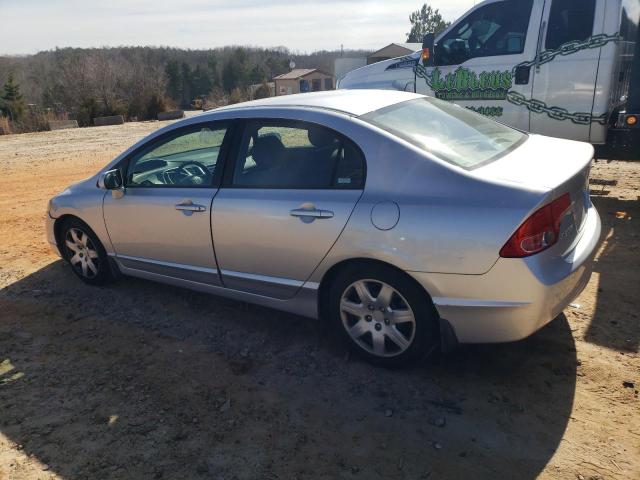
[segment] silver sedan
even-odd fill
[[[509,342],[527,337],[557,316],[587,284],[600,234],[600,219],[588,196],[588,178],[593,152],[591,145],[522,133],[455,105],[419,95],[402,92],[357,90],[294,95],[261,100],[218,109],[162,128],[125,151],[94,176],[67,189],[50,201],[47,218],[47,239],[84,282],[98,285],[124,274],[229,297],[332,322],[353,349],[375,364],[394,366],[419,359],[438,348],[447,350],[459,343]]]

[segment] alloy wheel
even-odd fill
[[[65,246],[67,250],[67,256],[69,261],[76,272],[86,278],[91,279],[95,278],[99,272],[99,265],[98,261],[99,255],[89,235],[80,228],[75,227],[68,229],[65,238]]]
[[[416,326],[415,316],[408,302],[396,289],[382,281],[370,279],[356,281],[347,287],[341,296],[340,305],[340,314],[343,326],[352,340],[370,354],[381,357],[391,357],[399,355],[406,351],[411,345],[415,336]]]

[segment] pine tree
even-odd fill
[[[289,71],[289,60],[285,57],[279,57],[269,56],[265,61],[265,65],[268,71],[269,80],[276,76]]]
[[[170,60],[167,64],[165,68],[165,72],[167,76],[167,92],[170,98],[178,102],[181,98],[181,79],[180,68],[176,60]]]
[[[193,94],[198,97],[207,97],[213,88],[213,84],[211,78],[208,71],[199,65],[197,65],[192,75],[192,86]]]
[[[251,69],[249,73],[249,80],[250,84],[259,84],[267,80],[267,74],[264,68],[260,64],[255,64]]]
[[[181,67],[181,104],[182,108],[189,108],[192,100],[193,92],[193,73],[190,66],[187,62],[182,62]]]
[[[3,88],[2,103],[2,108],[8,115],[12,121],[16,121],[20,119],[25,111],[26,105],[23,96],[20,92],[20,87],[15,81],[13,72],[10,72],[5,83]]]
[[[207,65],[212,84],[212,88],[219,87],[220,85],[220,81],[218,69],[218,61],[215,55],[211,53],[207,61]]]
[[[434,9],[426,3],[420,9],[412,13],[411,14],[409,19],[412,26],[410,31],[407,35],[407,42],[414,43],[422,43],[424,35],[428,33],[434,33],[436,36],[447,28],[450,23],[445,21],[444,20],[438,9]]]
[[[226,92],[232,92],[235,88],[244,89],[249,85],[249,61],[247,53],[243,48],[236,48],[223,66],[222,73],[222,86]]]

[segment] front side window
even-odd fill
[[[232,185],[240,187],[297,189],[314,188],[330,189],[347,189],[362,188],[364,181],[364,160],[358,148],[345,138],[330,130],[320,126],[299,122],[265,121],[252,121],[247,124],[233,174]]]
[[[524,50],[533,0],[507,0],[489,4],[474,11],[455,26],[443,39],[438,42],[436,61],[437,65],[451,65],[460,64],[472,58],[505,55],[521,54]]]
[[[367,114],[360,118],[403,139],[443,160],[466,169],[472,169],[488,163],[499,158],[518,146],[526,139],[527,135],[516,130],[446,101],[426,97],[399,103]]]
[[[583,41],[592,36],[595,16],[595,0],[581,0],[576,2],[575,0],[553,0],[550,11],[545,47],[548,50],[554,50],[566,43],[572,41]]]
[[[211,186],[216,169],[226,131],[226,127],[199,126],[190,128],[157,143],[133,156],[129,162],[126,178],[126,186],[130,187]]]

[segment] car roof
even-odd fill
[[[401,102],[422,97],[422,95],[403,91],[389,90],[356,89],[352,90],[338,90],[278,96],[231,105],[212,110],[209,113],[267,107],[272,108],[289,107],[324,109],[338,111],[353,116],[358,116]]]

